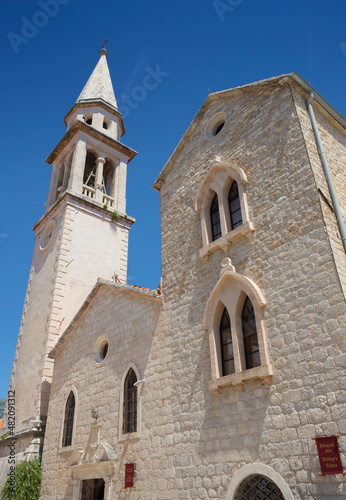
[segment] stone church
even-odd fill
[[[76,103],[65,117],[66,133],[46,161],[53,167],[46,212],[33,228],[37,237],[9,390],[15,391],[17,459],[27,459],[42,452],[43,484],[40,498],[43,500],[139,500],[219,499],[219,500],[311,500],[346,498],[346,483],[339,466],[333,474],[327,472],[322,475],[316,438],[336,436],[342,465],[346,468],[346,120],[296,72],[209,95],[161,172],[153,187],[161,194],[162,280],[159,289],[153,290],[126,284],[128,235],[134,219],[126,213],[126,166],[137,153],[120,140],[125,132],[107,65],[107,51],[102,49],[100,59]],[[1,474],[6,474],[8,448],[12,435],[0,440]],[[7,410],[7,428],[11,429],[10,404]],[[327,464],[333,473],[334,457]]]

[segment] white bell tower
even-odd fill
[[[122,116],[118,109],[107,63],[108,52],[104,47],[100,52],[100,59],[77,101],[65,117],[66,133],[46,160],[53,167],[46,212],[34,227],[36,242],[10,384],[10,390],[16,390],[16,433],[31,432],[33,420],[41,420],[44,428],[46,419],[53,366],[48,354],[86,299],[98,277],[111,280],[117,279],[126,284],[127,266],[128,232],[134,220],[126,214],[126,183],[127,163],[137,155],[135,151],[121,143],[124,127]]]

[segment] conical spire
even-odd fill
[[[117,104],[109,71],[107,61],[108,53],[106,49],[104,48],[99,52],[100,58],[94,70],[91,75],[77,100],[77,103],[88,101],[89,102],[95,100],[101,99],[117,109]]]

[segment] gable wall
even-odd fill
[[[190,443],[175,457],[176,485],[180,485],[179,498],[225,498],[230,479],[242,465],[261,462],[274,468],[288,483],[295,498],[342,498],[341,477],[333,477],[326,481],[317,476],[319,469],[316,446],[310,437],[345,432],[345,404],[343,388],[346,381],[340,355],[344,352],[345,304],[329,243],[313,174],[290,90],[287,84],[263,88],[256,91],[244,90],[213,101],[168,173],[161,191],[163,292],[165,297],[165,309],[170,326],[170,338],[175,375],[172,397],[175,427],[173,441]],[[206,303],[219,277],[221,260],[228,255],[238,272],[250,278],[260,287],[267,301],[264,315],[268,338],[269,356],[275,370],[271,383],[253,381],[237,387],[228,387],[213,394],[207,387],[211,376],[208,337],[201,324]],[[250,217],[256,230],[250,241],[241,238],[232,244],[229,253],[219,250],[211,255],[207,263],[200,258],[198,252],[202,245],[199,215],[194,210],[194,201],[216,154],[222,161],[233,162],[244,170],[249,181],[246,187]],[[203,135],[209,119],[219,111],[224,111],[227,117],[224,130],[212,140]]]
[[[157,468],[157,464],[151,462],[150,453],[156,446],[155,440],[149,432],[145,422],[151,423],[162,418],[162,409],[166,392],[157,372],[158,358],[152,354],[153,345],[163,343],[156,332],[160,309],[160,300],[102,287],[98,292],[71,332],[55,362],[43,457],[43,476],[42,499],[72,498],[72,479],[68,461],[75,449],[83,448],[83,463],[94,462],[94,454],[89,445],[95,441],[92,426],[96,422],[90,413],[94,408],[98,409],[100,429],[99,442],[108,444],[117,457],[111,488],[113,494],[121,492],[124,481],[124,463],[135,459],[141,472],[138,481],[145,484],[147,479],[143,472],[145,459],[145,469]],[[142,387],[142,416],[141,439],[127,440],[119,442],[119,425],[122,421],[121,392],[121,380],[131,360],[137,365],[141,375],[146,381]],[[76,410],[76,433],[72,447],[66,451],[60,447],[61,429],[66,401],[73,385],[79,398]],[[93,359],[93,348],[98,337],[104,334],[109,337],[109,349],[104,363],[100,366],[95,366]]]

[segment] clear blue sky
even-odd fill
[[[109,40],[109,65],[117,99],[125,114],[126,133],[122,141],[139,152],[128,168],[127,212],[137,220],[130,233],[129,283],[156,288],[160,280],[160,237],[159,194],[151,189],[152,184],[209,93],[286,73],[296,70],[320,92],[341,114],[346,115],[345,91],[346,73],[346,0],[217,0],[176,0],[172,1],[128,0],[13,0],[1,3],[2,76],[1,80],[2,136],[2,182],[0,240],[1,266],[1,342],[0,397],[6,397],[34,245],[33,225],[43,214],[52,169],[44,160],[64,134],[63,117],[73,105],[98,60],[99,42],[106,35]],[[157,69],[166,74],[154,89],[143,92],[143,83],[148,71]],[[128,112],[123,96],[133,93],[137,100]]]

